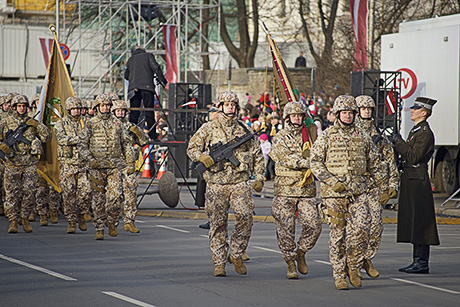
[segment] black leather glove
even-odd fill
[[[391,141],[393,145],[397,143],[400,140],[402,140],[402,138],[399,133],[395,133],[391,135],[390,140]]]

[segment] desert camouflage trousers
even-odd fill
[[[272,215],[275,219],[276,231],[278,245],[283,255],[285,261],[295,260],[297,256],[295,238],[295,232],[296,210],[298,213],[298,218],[302,228],[297,245],[298,249],[307,252],[313,248],[317,241],[321,233],[322,228],[320,216],[316,206],[315,199],[313,198],[288,197],[284,196],[275,196],[273,200],[272,209]]]
[[[0,207],[2,210],[4,205],[6,194],[5,195],[4,181],[4,177],[5,165],[1,163],[0,164]]]
[[[88,177],[87,170],[81,166],[64,163],[60,163],[60,183],[62,191],[64,214],[68,222],[77,222],[77,214],[82,215],[88,213],[91,202],[92,191]]]
[[[333,272],[334,279],[341,279],[346,278],[346,266],[353,270],[360,269],[367,247],[369,235],[368,206],[368,198],[366,192],[352,199],[346,198],[324,198],[324,204],[326,205],[329,215],[336,215],[341,223],[329,222],[330,229],[329,250],[329,257]]]
[[[39,176],[38,185],[36,192],[36,210],[39,215],[48,215],[48,211],[54,211],[58,212],[60,208],[61,202],[61,194],[56,191],[46,180]]]
[[[92,196],[93,223],[97,232],[99,230],[104,230],[105,223],[106,221],[118,227],[118,221],[121,203],[122,190],[121,171],[117,168],[112,169],[91,169],[89,177],[93,195]]]
[[[235,222],[231,236],[230,249],[230,254],[235,258],[241,258],[247,247],[250,238],[253,221],[253,217],[254,203],[250,186],[248,182],[242,182],[235,184],[223,184],[208,183],[206,188],[205,199],[205,208],[210,224],[209,236],[210,248],[212,252],[212,257],[214,265],[225,265],[229,247],[228,238],[228,213],[231,201],[233,211],[235,216]]]
[[[365,258],[370,260],[374,258],[377,252],[380,245],[381,241],[383,230],[382,216],[383,208],[380,202],[380,191],[377,189],[371,189],[368,194],[369,212],[369,221],[370,225],[369,240],[366,253],[365,254]]]
[[[138,182],[135,173],[128,175],[126,168],[122,171],[123,191],[123,206],[124,216],[123,220],[124,224],[132,222],[134,223],[136,218],[137,212],[137,194]]]
[[[10,222],[19,218],[19,213],[21,218],[28,218],[35,205],[35,194],[38,181],[37,165],[27,166],[17,166],[5,165],[4,181],[6,196],[4,206],[5,210],[5,214],[8,218]]]

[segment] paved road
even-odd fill
[[[62,216],[57,224],[41,228],[35,221],[33,233],[6,234],[8,223],[4,217],[0,217],[0,306],[198,306],[370,306],[460,306],[460,225],[439,225],[442,246],[432,248],[431,275],[411,275],[398,272],[397,268],[410,262],[411,244],[395,244],[395,224],[385,225],[382,246],[374,262],[382,277],[372,280],[364,275],[363,288],[346,291],[335,290],[328,258],[328,227],[324,224],[322,234],[316,246],[307,256],[310,273],[295,280],[286,280],[286,266],[277,247],[273,223],[255,222],[248,252],[252,259],[247,263],[248,276],[241,276],[235,273],[231,264],[227,264],[227,278],[214,278],[206,231],[196,226],[204,220],[165,218],[139,216],[137,224],[142,233],[134,235],[121,231],[117,238],[108,237],[103,241],[94,241],[95,230],[90,224],[88,231],[70,235],[65,234],[66,224]]]

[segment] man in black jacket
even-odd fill
[[[128,99],[130,99],[130,108],[139,108],[142,101],[145,108],[153,108],[154,104],[155,86],[153,80],[154,77],[162,86],[166,86],[167,82],[164,76],[160,66],[156,61],[152,53],[147,53],[143,47],[137,47],[133,50],[132,54],[127,63],[124,78],[129,81],[128,92]],[[153,110],[145,112],[148,129],[151,129],[155,122]],[[132,110],[129,114],[129,121],[137,125],[138,123],[140,111]],[[156,132],[153,128],[149,133],[149,137],[152,139],[156,139]]]
[[[397,242],[413,243],[413,261],[410,265],[400,268],[399,271],[408,273],[429,274],[429,265],[430,245],[440,245],[437,229],[434,202],[428,172],[428,163],[434,151],[434,135],[426,120],[431,115],[433,106],[437,101],[433,99],[424,97],[417,97],[411,109],[411,119],[414,123],[414,127],[411,130],[406,141],[402,140],[398,133],[391,138],[395,149],[404,159],[401,180],[401,187],[399,199],[397,234]]]

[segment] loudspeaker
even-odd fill
[[[207,105],[212,103],[211,92],[211,84],[189,83],[173,83],[169,85],[169,109],[174,109],[181,108],[182,105],[195,99],[197,109],[205,109]]]

